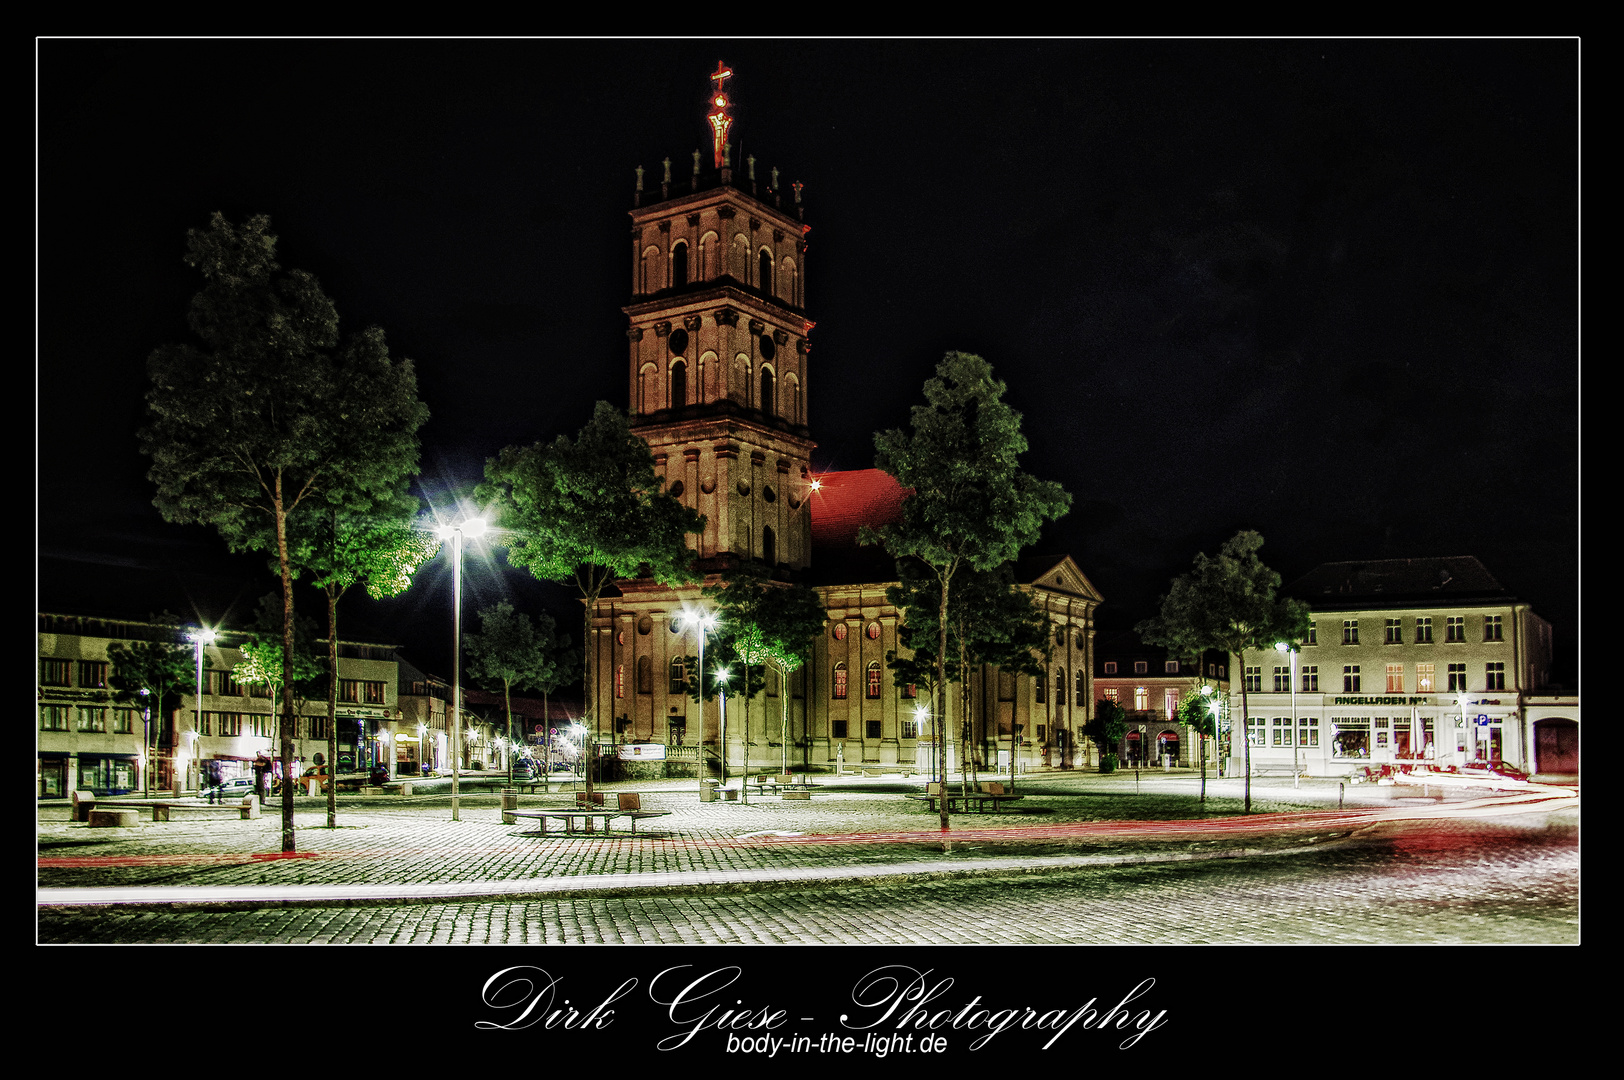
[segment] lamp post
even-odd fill
[[[943,783],[945,792],[945,777],[936,776],[938,763],[935,751],[935,744],[936,732],[934,718],[925,704],[921,703],[914,709],[914,719],[922,728],[927,719],[931,721],[931,743],[929,750],[931,757],[931,768],[929,774],[932,782]]]
[[[702,749],[704,724],[703,717],[704,708],[703,681],[705,643],[709,632],[715,628],[717,621],[715,615],[701,610],[698,614],[684,614],[683,624],[695,627],[698,631],[698,659],[699,705],[701,717],[699,740]]]
[[[486,523],[482,517],[465,518],[461,523],[441,526],[438,531],[441,540],[451,540],[454,566],[454,623],[453,696],[450,720],[447,725],[452,779],[452,821],[460,820],[459,795],[460,739],[461,721],[460,670],[462,546],[464,537],[477,538],[486,532]]]
[[[143,711],[143,737],[142,752],[138,761],[140,776],[141,793],[145,795],[149,793],[147,774],[147,764],[150,742],[150,696],[148,688],[142,687],[139,692],[142,699]]]
[[[205,644],[212,644],[215,639],[215,633],[206,627],[201,627],[197,630],[189,632],[187,636],[195,643],[196,665],[194,736],[201,729],[203,684],[202,679]],[[175,781],[175,794],[180,795],[182,781],[178,769]]]
[[[726,690],[729,673],[728,668],[719,668],[716,673],[716,679],[718,684],[720,697],[719,754],[720,783],[726,785]]]
[[[1299,787],[1298,724],[1295,703],[1296,667],[1297,649],[1282,642],[1275,645],[1277,651],[1287,653],[1290,659],[1290,679],[1289,688],[1291,697],[1293,764],[1293,774],[1294,788]]]
[[[1457,740],[1457,747],[1462,745],[1466,737],[1466,730],[1468,726],[1466,712],[1467,697],[1465,693],[1459,693],[1457,696],[1457,701],[1460,711],[1460,722],[1461,734]],[[1459,765],[1460,761],[1455,763]]]

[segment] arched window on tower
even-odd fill
[[[669,404],[671,408],[682,408],[687,402],[686,379],[686,365],[683,360],[679,359],[672,363],[670,371],[670,389]]]
[[[771,294],[773,285],[773,260],[770,252],[764,249],[759,254],[758,286],[763,293]]]
[[[760,394],[757,404],[762,411],[770,415],[775,414],[775,380],[773,371],[770,367],[763,365],[760,374]]]
[[[878,660],[869,662],[867,669],[866,692],[867,698],[876,699],[880,697],[882,688],[882,674],[880,664]]]
[[[698,274],[696,280],[710,280],[720,275],[717,265],[718,235],[713,232],[707,232],[699,239],[699,251]]]
[[[794,373],[786,374],[786,381],[787,387],[784,414],[786,418],[795,423],[805,423],[802,412],[801,389],[799,381]]]
[[[777,561],[776,554],[776,539],[774,531],[770,525],[763,528],[762,555],[763,561],[770,566],[776,565]]]
[[[1075,681],[1075,702],[1078,707],[1087,707],[1086,671],[1079,669],[1076,674]]]
[[[644,365],[639,373],[637,389],[637,411],[641,414],[648,414],[658,407],[656,402],[657,386],[657,370],[654,364],[650,363]]]
[[[792,258],[787,257],[783,260],[780,270],[784,298],[791,304],[801,306],[799,290],[798,268]]]
[[[682,287],[688,283],[688,244],[684,241],[678,241],[672,246],[671,255],[671,283],[673,287]]]
[[[833,669],[832,698],[839,700],[847,699],[847,665],[843,662],[838,662]]]

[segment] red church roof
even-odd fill
[[[857,536],[860,526],[878,527],[900,521],[902,504],[911,491],[900,486],[894,478],[878,469],[820,473],[812,478],[820,483],[819,489],[811,494],[811,530],[814,547],[822,549],[853,549],[857,547]]]

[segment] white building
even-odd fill
[[[1577,775],[1578,696],[1553,695],[1547,687],[1552,650],[1551,625],[1503,588],[1474,557],[1449,557],[1324,563],[1283,591],[1312,608],[1312,631],[1295,656],[1275,650],[1245,653],[1241,663],[1248,715],[1246,726],[1254,772],[1290,772],[1294,765],[1308,775],[1347,775],[1373,765],[1423,761],[1442,767],[1502,761],[1535,774]],[[1241,683],[1231,687],[1231,717],[1237,729],[1231,760],[1240,766]]]

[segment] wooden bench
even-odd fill
[[[147,799],[137,800],[121,799],[104,801],[100,806],[105,809],[136,808],[150,808],[154,822],[169,822],[173,811],[226,811],[238,814],[242,820],[258,819],[261,815],[258,797],[249,793],[238,803],[209,803],[190,800],[158,799]]]
[[[548,810],[510,810],[505,812],[516,818],[535,818],[538,823],[537,832],[526,835],[546,835],[545,820],[550,818],[564,821],[566,832],[575,832],[575,819],[584,819],[586,832],[597,832],[593,825],[593,820],[599,818],[603,819],[603,832],[608,833],[610,820],[621,815],[619,810],[603,810],[591,809],[561,810],[552,809]]]
[[[977,790],[969,793],[948,791],[944,794],[939,783],[929,783],[924,794],[907,796],[913,799],[925,801],[929,810],[935,811],[937,802],[945,798],[950,813],[957,804],[962,803],[967,811],[1000,813],[1004,804],[1019,801],[1025,796],[1007,792],[1002,783],[988,782],[979,784]]]
[[[671,815],[671,811],[658,811],[642,809],[639,793],[622,792],[617,794],[618,809],[632,821],[630,831],[635,833],[637,820],[639,820]]]
[[[111,808],[110,807],[93,808],[88,811],[88,823],[90,828],[115,827],[135,827],[139,821],[139,811],[133,807],[123,807]]]

